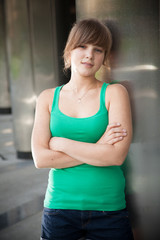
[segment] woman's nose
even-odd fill
[[[93,57],[93,51],[90,49],[88,49],[86,53],[86,57],[90,59],[94,58]]]

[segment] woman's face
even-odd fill
[[[101,66],[102,65],[104,60],[104,56],[105,52],[104,51],[101,47],[90,44],[83,44],[78,47],[72,50],[70,55],[71,67],[71,72],[73,73],[77,73],[82,76],[85,77],[90,77],[95,76],[95,74]]]

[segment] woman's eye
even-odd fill
[[[103,50],[98,48],[96,48],[95,51],[101,53],[103,52]]]
[[[81,48],[85,48],[85,45],[80,45],[79,47]]]

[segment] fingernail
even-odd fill
[[[123,129],[123,132],[127,132],[127,130],[125,129]]]
[[[120,125],[120,123],[117,123],[117,125]]]

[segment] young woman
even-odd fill
[[[48,185],[44,202],[44,208],[42,220],[42,228],[41,239],[66,240],[77,240],[83,237],[86,239],[97,240],[105,239],[116,240],[129,240],[133,239],[131,228],[129,223],[128,214],[126,207],[124,190],[125,186],[125,180],[120,166],[123,164],[130,145],[132,133],[131,114],[129,100],[127,92],[125,88],[119,84],[110,85],[99,81],[94,77],[100,66],[106,63],[111,45],[111,35],[109,31],[102,23],[95,19],[88,19],[80,21],[74,25],[70,33],[64,52],[65,69],[71,68],[71,77],[69,82],[65,85],[43,91],[38,98],[32,137],[32,149],[34,161],[37,168],[51,168],[49,175]]]

